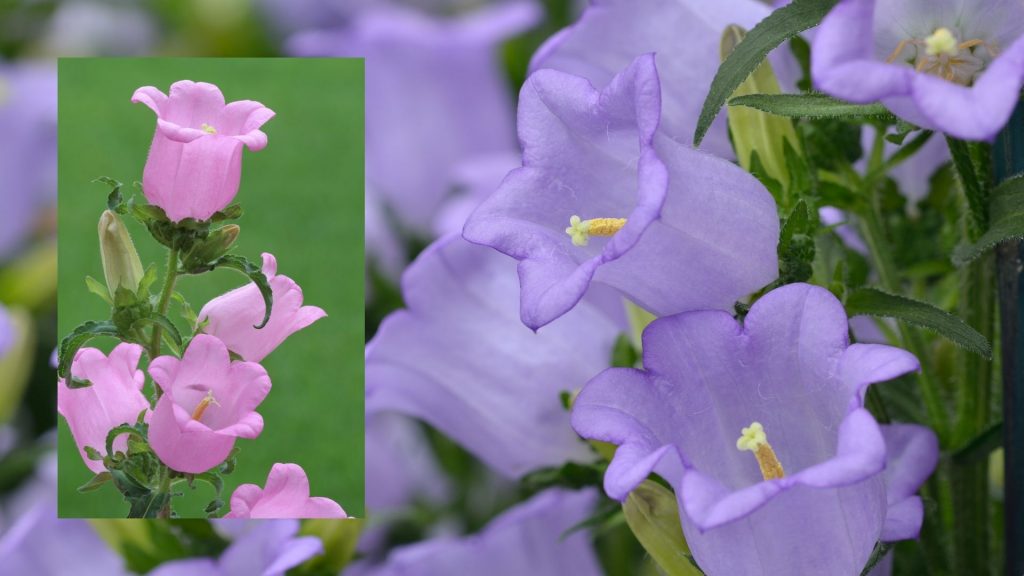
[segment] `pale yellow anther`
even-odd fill
[[[201,124],[201,129],[205,132],[209,134],[217,134],[217,132],[216,128],[209,124],[205,123]]]
[[[742,429],[740,438],[736,442],[737,449],[741,451],[749,451],[753,452],[758,462],[763,478],[767,480],[782,478],[785,474],[783,468],[770,444],[768,443],[765,431],[761,423],[755,421],[749,426]]]
[[[626,225],[627,220],[623,218],[599,218],[583,220],[577,215],[573,215],[570,219],[570,226],[564,230],[571,238],[574,245],[579,247],[588,246],[590,236],[608,237],[612,236],[620,230]]]
[[[196,407],[192,415],[192,419],[199,421],[208,407],[211,405],[221,406],[214,397],[211,389]]]
[[[927,55],[932,56],[946,55],[952,57],[958,56],[959,50],[959,43],[956,37],[948,28],[940,27],[924,40]]]

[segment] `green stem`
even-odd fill
[[[904,346],[921,361],[921,370],[918,376],[921,392],[931,425],[941,439],[946,439],[948,413],[943,403],[937,383],[932,377],[930,368],[927,364],[928,356],[924,341],[918,332],[898,321],[898,329]],[[860,215],[860,231],[867,245],[881,284],[887,290],[893,293],[901,293],[901,285],[891,258],[891,249],[887,242],[874,206]]]
[[[161,473],[160,494],[169,494],[171,486],[170,471],[166,466],[161,466]],[[171,507],[170,504],[170,499],[168,499],[167,504],[162,507],[158,514],[158,518],[170,518]]]
[[[157,312],[162,315],[166,314],[178,274],[178,249],[171,249],[168,256],[168,261],[165,280],[158,305]],[[158,325],[154,325],[149,350],[151,360],[160,355],[161,347],[162,328]]]

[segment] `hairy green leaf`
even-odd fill
[[[868,119],[895,120],[891,113],[881,104],[860,105],[842,101],[827,95],[818,93],[807,94],[752,94],[734,97],[728,101],[729,106],[740,106],[747,107],[778,116],[793,118],[822,118],[863,120]]]

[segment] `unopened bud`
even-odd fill
[[[114,212],[108,210],[103,212],[99,221],[98,230],[105,278],[110,295],[113,299],[118,288],[122,287],[134,293],[137,289],[144,273],[140,259],[127,229],[122,221]]]
[[[190,259],[198,264],[203,264],[208,263],[218,258],[228,252],[238,237],[240,232],[240,226],[233,224],[229,224],[212,231],[205,241],[194,249]]]

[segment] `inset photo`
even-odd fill
[[[59,63],[58,194],[59,265],[57,373],[59,517],[65,518],[356,518],[364,516],[364,246],[363,61],[359,59],[61,59]]]

